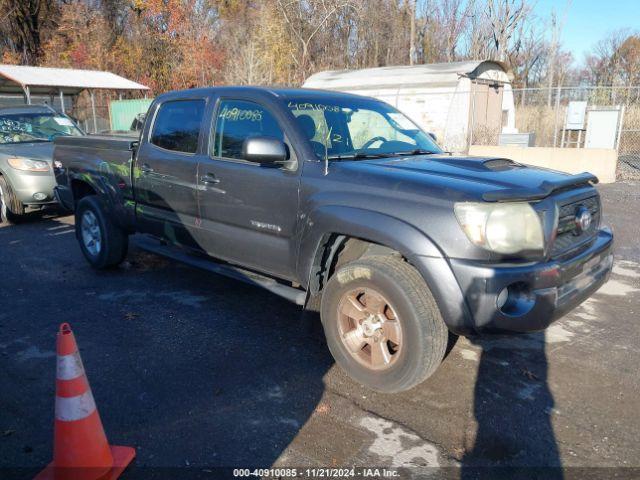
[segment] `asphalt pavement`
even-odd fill
[[[616,256],[613,277],[595,296],[542,333],[510,337],[460,338],[433,377],[410,391],[395,395],[374,393],[351,380],[332,362],[317,316],[263,290],[176,263],[132,248],[126,263],[114,271],[96,272],[84,261],[74,237],[72,217],[44,214],[17,226],[0,226],[0,477],[28,478],[51,460],[55,372],[55,334],[61,321],[72,325],[107,434],[112,443],[137,447],[136,467],[121,478],[125,479],[151,473],[158,478],[179,478],[192,471],[216,476],[216,467],[387,467],[404,477],[439,476],[471,478],[516,472],[491,467],[518,467],[528,477],[539,474],[543,478],[640,476],[640,226],[640,181],[598,186],[603,197],[605,222],[615,228]]]

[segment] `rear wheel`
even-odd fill
[[[5,178],[0,174],[0,222],[12,224],[18,223],[24,216],[24,206],[17,198],[11,186]]]
[[[330,279],[322,296],[321,316],[329,348],[338,364],[357,381],[374,390],[385,392],[397,392],[406,390],[422,382],[436,370],[444,356],[447,345],[448,332],[434,299],[423,279],[413,267],[399,258],[381,256],[364,258],[340,267]]]
[[[116,226],[105,212],[97,196],[86,196],[79,201],[76,209],[75,222],[76,235],[83,253],[88,262],[96,269],[103,269],[115,266],[121,263],[126,256],[128,248],[128,237],[125,231]]]

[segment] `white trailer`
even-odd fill
[[[496,144],[498,133],[516,133],[514,99],[510,81],[511,74],[503,63],[494,61],[466,61],[460,62],[351,70],[319,72],[309,77],[303,87],[340,91],[369,96],[385,101],[405,113],[426,131],[434,134],[445,149],[461,153],[474,143]]]

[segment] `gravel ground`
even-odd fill
[[[636,155],[624,157],[620,157],[619,160],[617,170],[617,179],[623,181],[636,181],[640,180],[640,154]]]
[[[155,257],[134,248],[122,268],[108,272],[93,272],[82,258],[74,237],[72,217],[46,216],[18,226],[0,226],[0,367],[0,478],[27,478],[51,460],[55,362],[55,331],[62,320],[72,323],[105,428],[112,443],[137,447],[137,463],[122,478],[185,478],[192,473],[214,479],[230,474],[215,467],[328,466],[388,467],[408,478],[426,475],[469,478],[523,475],[527,478],[635,477],[640,476],[640,375],[640,244],[640,182],[619,183],[601,186],[606,220],[616,232],[616,264],[611,280],[591,299],[542,333],[513,337],[461,338],[432,378],[408,392],[394,395],[376,394],[354,383],[334,364],[326,348],[318,319],[288,302],[259,289]],[[493,467],[519,467],[525,470],[499,469]]]

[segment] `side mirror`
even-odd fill
[[[247,139],[243,142],[242,155],[245,160],[265,165],[285,162],[288,156],[287,147],[281,140],[273,137],[252,137]]]
[[[430,132],[427,132],[429,136],[430,136],[433,141],[437,143],[438,139],[437,141],[437,137],[434,133]]]

